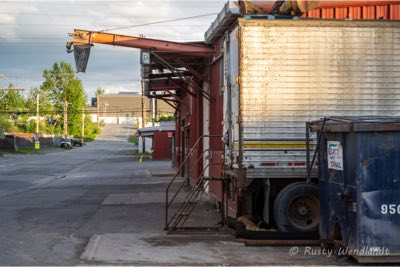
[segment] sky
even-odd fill
[[[75,66],[73,54],[66,53],[65,43],[72,38],[67,34],[72,33],[74,28],[96,31],[156,22],[206,14],[212,14],[204,17],[115,30],[107,32],[136,36],[142,34],[149,38],[179,41],[203,41],[205,32],[214,20],[226,1],[222,0],[178,0],[146,1],[123,0],[0,0],[0,88],[5,87],[11,82],[15,87],[27,89],[24,94],[28,93],[31,88],[40,86],[43,81],[42,74],[44,69],[50,69],[55,62],[65,61]],[[99,87],[104,88],[108,93],[127,92],[140,92],[140,72],[139,49],[118,47],[96,44],[92,49],[86,73],[80,73],[76,76],[82,80],[86,93],[89,98],[94,96],[94,91]]]

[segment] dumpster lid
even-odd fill
[[[322,127],[324,128],[324,131],[331,132],[371,132],[394,131],[400,131],[400,117],[392,116],[333,116],[331,117],[326,117],[319,120],[310,122],[311,131],[321,131]]]

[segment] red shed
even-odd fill
[[[137,130],[139,134],[142,138],[146,138],[151,139],[152,143],[152,160],[169,160],[173,158],[172,148],[174,136],[175,128],[175,122],[160,122],[160,126],[141,128]]]

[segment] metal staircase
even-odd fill
[[[179,167],[175,175],[168,185],[166,191],[165,224],[165,229],[168,233],[190,231],[207,231],[205,232],[220,230],[225,226],[226,218],[226,214],[225,210],[226,204],[222,200],[221,207],[222,212],[221,226],[217,227],[204,226],[184,227],[196,206],[201,200],[211,181],[220,181],[222,184],[222,195],[224,200],[225,198],[226,180],[222,177],[205,177],[204,174],[207,169],[211,166],[222,165],[224,161],[216,163],[212,160],[213,156],[218,153],[222,155],[223,151],[207,149],[202,151],[198,157],[196,162],[190,166],[189,174],[192,173],[193,169],[198,165],[205,155],[209,159],[209,163],[205,166],[199,176],[195,178],[195,183],[190,186],[190,174],[182,180],[183,179],[177,179],[182,170],[189,161],[190,157],[196,152],[199,151],[198,147],[202,140],[206,138],[221,138],[221,135],[202,135],[196,142]],[[176,189],[173,193],[171,191],[176,185]]]

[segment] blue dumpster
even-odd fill
[[[318,160],[321,216],[320,221],[320,236],[323,244],[330,247],[334,247],[338,256],[351,256],[361,263],[378,262],[400,262],[400,118],[396,117],[330,117],[310,123],[311,130],[317,132],[319,137],[318,154]]]

